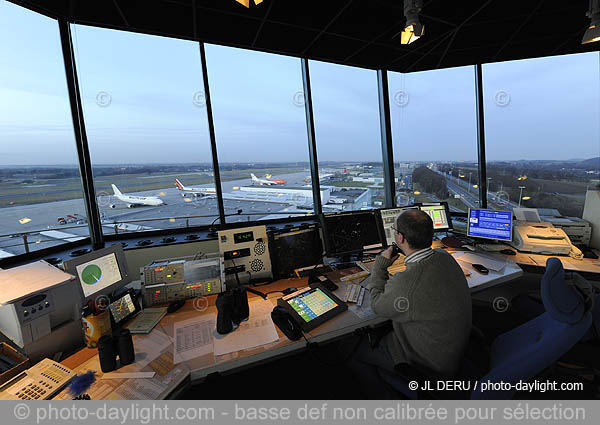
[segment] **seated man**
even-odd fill
[[[433,237],[433,224],[431,218],[425,213],[417,209],[405,211],[398,216],[394,230],[396,243],[405,254],[406,270],[390,278],[387,269],[397,257],[392,258],[392,247],[386,249],[375,261],[371,276],[370,294],[372,310],[379,316],[391,319],[393,329],[383,337],[375,349],[364,343],[359,346],[354,359],[355,367],[357,361],[393,371],[396,364],[407,363],[420,366],[441,377],[452,377],[458,371],[470,334],[472,309],[470,292],[463,271],[451,255],[442,250],[433,250],[431,246]],[[363,369],[358,374],[364,377],[367,372]]]

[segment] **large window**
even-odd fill
[[[196,42],[74,25],[73,36],[86,125],[98,202],[104,234],[202,225],[213,222],[218,216],[199,46]]]
[[[489,64],[483,67],[484,84],[487,173],[489,180],[489,197],[493,202],[511,208],[519,206],[545,209],[542,214],[555,215],[557,210],[561,215],[581,217],[583,211],[586,189],[598,186],[600,161],[600,85],[599,53],[595,52],[581,54]]]
[[[401,205],[417,202],[448,201],[452,211],[465,211],[470,207],[478,207],[477,119],[475,101],[474,67],[461,67],[448,69],[401,74],[389,72],[390,109],[392,124],[397,197],[397,203]]]
[[[58,25],[56,21],[2,0],[0,4],[0,252],[0,258],[48,247],[84,238],[89,235],[78,166]]]
[[[228,222],[276,218],[311,213],[313,206],[312,189],[307,182],[310,175],[308,160],[308,149],[302,88],[301,61],[296,58],[212,45],[206,45],[207,63],[225,209]]]
[[[382,207],[384,200],[384,177],[383,173],[377,78],[376,71],[319,62],[310,61],[310,73],[318,159],[321,188],[327,190],[329,201],[323,204],[324,211],[351,210]]]

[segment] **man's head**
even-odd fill
[[[431,246],[433,238],[433,223],[429,215],[424,212],[417,209],[410,209],[403,212],[397,217],[395,237],[396,242],[403,252],[407,254],[412,251],[420,250]]]

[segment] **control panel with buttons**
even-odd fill
[[[171,261],[154,262],[142,268],[142,280],[146,285],[150,285],[163,283],[170,284],[184,282],[184,275],[185,261],[181,260],[177,260]]]
[[[20,301],[15,305],[18,316],[21,323],[26,323],[37,318],[48,314],[54,311],[52,298],[50,292],[42,292]]]

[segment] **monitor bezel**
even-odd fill
[[[128,272],[124,252],[121,244],[115,244],[108,247],[93,251],[89,253],[64,262],[63,267],[64,271],[75,276],[79,284],[77,286],[80,298],[84,303],[91,300],[97,301],[99,297],[110,297],[114,291],[123,287],[131,282],[131,278]],[[121,274],[121,280],[110,285],[86,297],[83,290],[76,267],[83,264],[105,256],[110,254],[114,254]]]
[[[303,224],[289,228],[285,228],[269,231],[267,233],[269,241],[269,251],[271,258],[274,278],[288,278],[294,276],[294,269],[290,272],[293,272],[288,276],[280,270],[278,261],[274,261],[275,255],[274,248],[275,250],[275,240],[276,236],[289,233],[293,233],[295,231],[305,231],[307,230],[316,234],[319,242],[320,258],[321,262],[325,254],[324,249],[323,236],[318,224],[316,222],[311,224]],[[306,266],[300,266],[295,268],[307,267],[311,265]]]
[[[313,330],[334,317],[348,309],[348,305],[340,299],[332,292],[326,289],[322,284],[318,283],[305,287],[293,293],[282,297],[277,300],[277,305],[284,308],[292,317],[295,322],[301,327],[304,332],[309,332]],[[302,318],[290,304],[288,301],[307,292],[315,291],[320,290],[335,303],[337,304],[337,306],[308,322],[304,321]]]
[[[357,215],[367,215],[369,214],[373,216],[377,230],[379,241],[382,249],[386,246],[384,234],[378,210],[373,209],[371,210],[361,210],[327,213],[320,214],[319,217],[320,224],[323,234],[323,243],[326,256],[331,258],[336,257],[359,253],[364,251],[364,247],[360,249],[349,250],[341,252],[333,252],[329,239],[329,232],[326,225],[325,226],[326,217],[330,217],[335,216],[335,217]],[[373,249],[378,249],[381,247],[373,247]]]
[[[467,237],[478,239],[482,239],[491,240],[502,242],[513,242],[513,227],[514,216],[513,211],[505,210],[498,210],[487,208],[473,208],[469,207],[467,215],[467,230],[466,228]],[[498,212],[502,212],[509,213],[510,215],[511,228],[510,235],[510,239],[505,239],[489,237],[472,235],[470,233],[470,216],[471,210],[482,210]]]
[[[416,203],[420,210],[424,206],[444,206],[446,216],[448,224],[448,228],[443,229],[439,229],[433,228],[434,233],[447,232],[453,229],[453,224],[449,206],[448,202],[444,201],[440,201],[438,202],[426,202]]]

